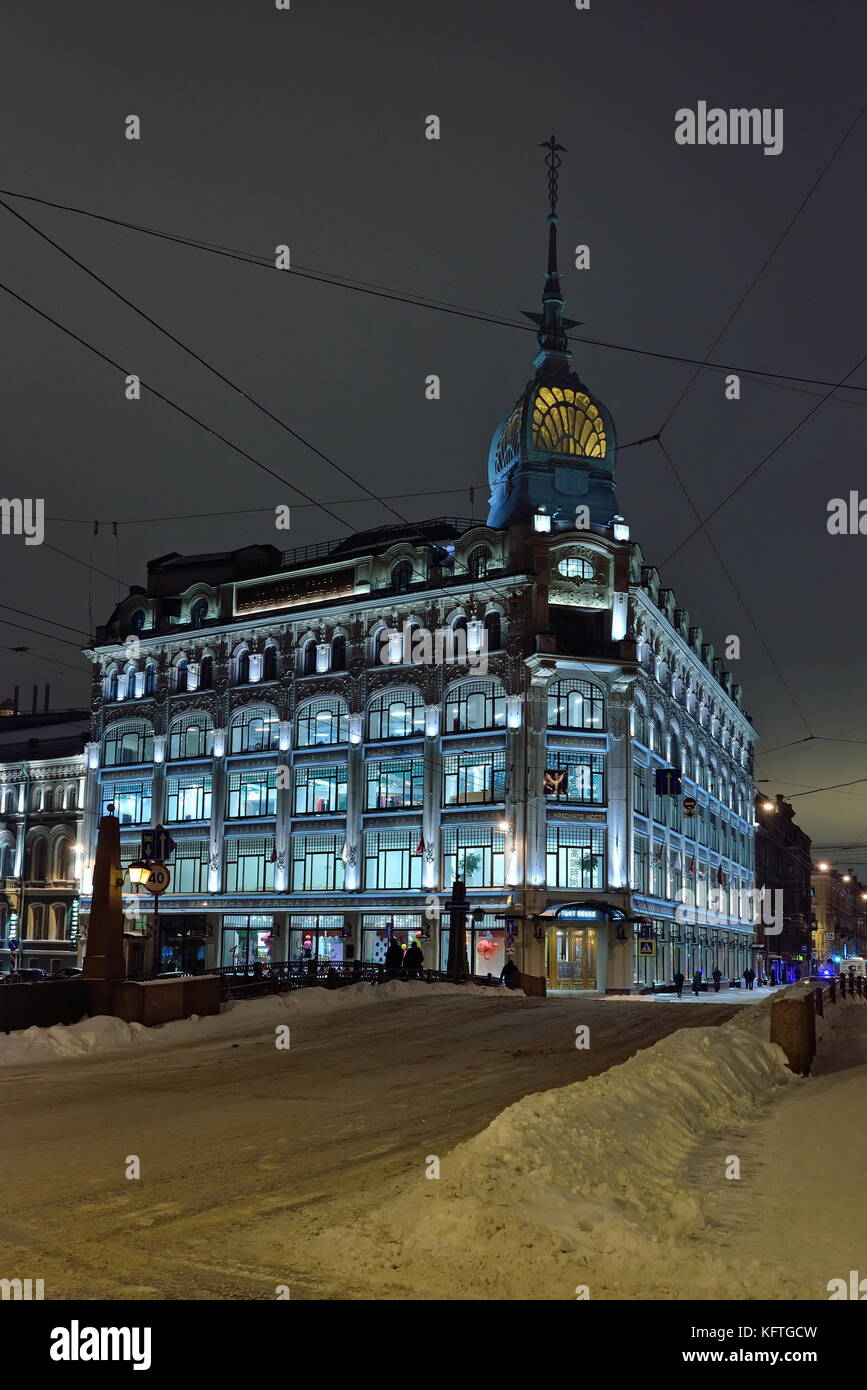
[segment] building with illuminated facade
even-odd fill
[[[630,536],[615,497],[616,436],[613,419],[572,370],[557,263],[555,197],[534,374],[494,434],[489,454],[490,510],[486,523],[455,517],[382,528],[283,553],[268,544],[211,555],[166,555],[150,564],[146,587],[133,589],[96,636],[84,841],[92,865],[98,815],[111,803],[121,819],[125,864],[138,857],[141,828],[163,822],[175,839],[171,885],[161,902],[161,940],[141,944],[144,965],[192,969],[267,959],[382,960],[389,938],[421,938],[427,965],[445,966],[449,928],[448,894],[455,876],[464,878],[472,908],[468,946],[471,970],[498,974],[509,953],[526,973],[547,976],[550,987],[629,991],[715,967],[736,978],[750,960],[754,926],[737,905],[754,883],[752,753],[755,735],[730,674]],[[443,630],[461,639],[456,660],[414,659],[409,635]],[[656,795],[655,771],[680,770],[682,795]],[[684,894],[697,905],[686,922],[674,916]],[[720,910],[709,919],[709,894]]]
[[[80,857],[79,835],[85,784],[85,762],[82,750],[91,730],[87,711],[72,711],[6,716],[0,729],[0,970],[9,971],[14,958],[8,942],[18,940],[17,967],[43,969],[49,974],[60,968],[78,966]]]

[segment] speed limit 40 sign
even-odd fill
[[[170,881],[170,871],[164,863],[154,863],[149,866],[149,876],[142,880],[142,886],[152,894],[159,895],[167,889]]]

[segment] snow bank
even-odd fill
[[[237,1032],[259,1023],[266,1025],[291,1022],[295,1018],[421,997],[438,997],[451,994],[471,995],[498,1000],[524,998],[524,993],[474,985],[426,984],[422,982],[393,980],[377,985],[365,982],[335,990],[316,987],[243,1001],[228,1001],[217,1016],[193,1017],[152,1028],[107,1016],[88,1017],[72,1025],[56,1025],[48,1028],[36,1027],[0,1035],[0,1065],[23,1065],[98,1053],[109,1053],[136,1045],[160,1045],[199,1041],[223,1033]]]
[[[771,997],[719,1027],[682,1029],[599,1076],[526,1098],[504,1110],[481,1134],[442,1157],[439,1181],[423,1176],[431,1155],[419,1155],[418,1181],[360,1225],[322,1232],[314,1245],[316,1256],[361,1296],[385,1297],[554,1299],[575,1298],[578,1285],[587,1285],[591,1297],[756,1297],[757,1279],[764,1280],[762,1297],[775,1297],[765,1271],[749,1265],[728,1267],[709,1252],[690,1249],[690,1240],[705,1224],[699,1198],[683,1179],[685,1163],[699,1140],[717,1131],[734,1133],[781,1088],[808,1084],[788,1070],[782,1050],[768,1041]],[[857,1008],[865,1029],[867,1010],[860,1002],[827,1015],[828,1028],[850,1024]]]

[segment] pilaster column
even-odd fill
[[[214,756],[212,762],[212,800],[209,833],[209,874],[208,889],[209,893],[220,893],[222,889],[223,848],[226,805],[226,781],[225,756]],[[217,731],[221,736],[220,746],[225,747],[225,731]],[[215,732],[215,752],[218,745]]]
[[[425,712],[424,779],[422,819],[422,834],[424,842],[424,852],[422,874],[423,886],[429,893],[438,891],[441,881],[441,813],[443,778],[442,755],[442,742],[440,732],[440,705],[428,705]]]

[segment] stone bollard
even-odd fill
[[[791,999],[783,998],[771,1004],[770,1041],[779,1045],[785,1053],[790,1068],[797,1074],[808,1076],[816,1050],[815,1001],[812,993],[801,998]]]
[[[844,1000],[846,997],[846,980],[845,976],[841,974],[839,978],[841,1000]]]
[[[817,1016],[824,1017],[824,996],[822,987],[816,987],[814,991],[815,1009]]]
[[[836,983],[833,978],[829,983],[828,990],[829,988],[829,999],[831,1003],[836,1003]]]

